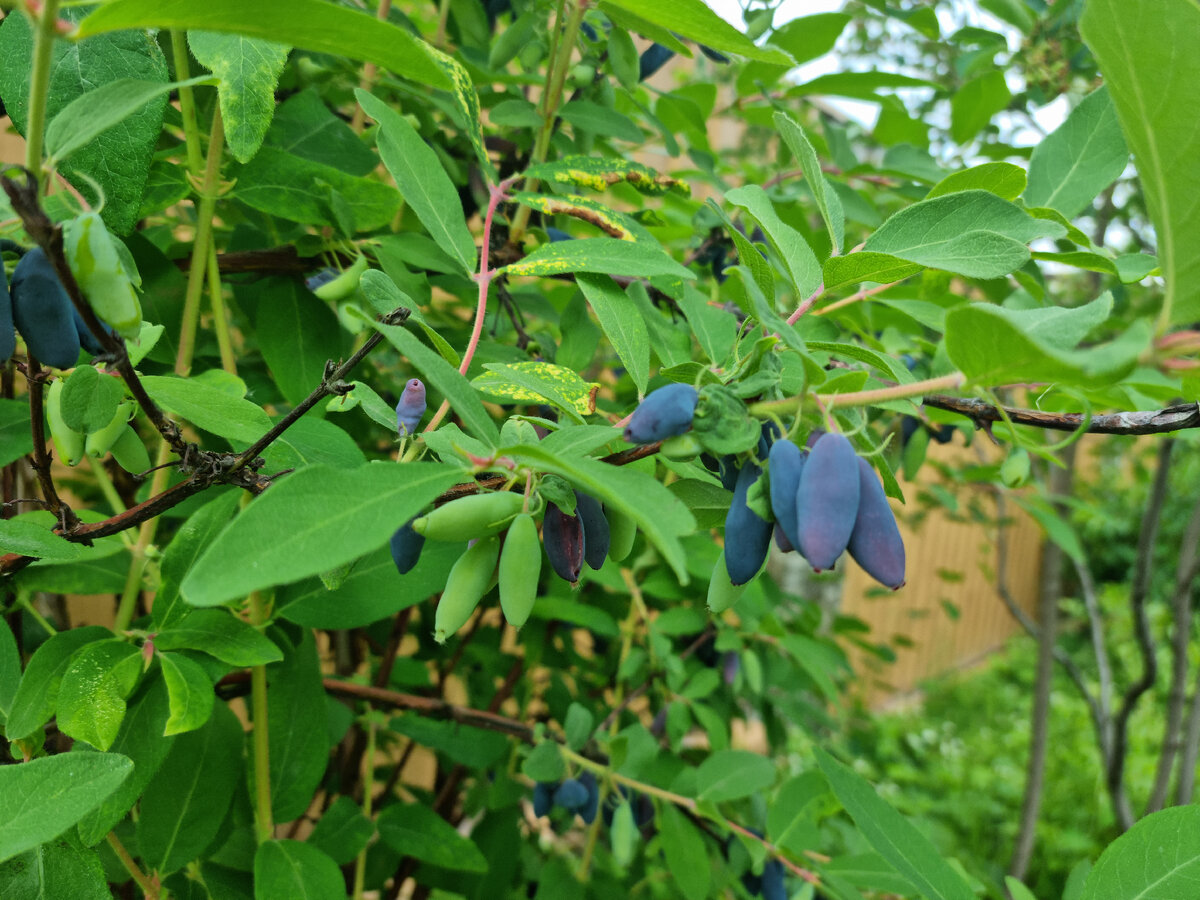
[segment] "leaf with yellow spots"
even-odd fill
[[[696,275],[670,257],[656,241],[625,241],[608,237],[592,238],[548,243],[541,246],[524,258],[497,271],[512,276],[544,277],[566,272],[571,273],[584,272],[635,277],[667,276],[678,279],[693,279]]]
[[[486,372],[472,380],[471,385],[482,393],[498,399],[521,403],[537,403],[548,402],[567,413],[573,420],[583,423],[583,416],[596,412],[595,398],[600,383],[587,382],[574,371],[565,367],[545,362],[531,361],[511,364],[485,364]]]
[[[627,182],[643,194],[657,195],[673,191],[686,195],[691,192],[686,183],[638,163],[618,158],[604,158],[576,155],[533,166],[524,172],[527,179],[535,179],[561,185],[572,184],[601,191],[616,183]]]
[[[627,241],[642,240],[653,240],[644,227],[629,215],[613,210],[594,200],[576,195],[553,196],[513,191],[510,198],[548,215],[568,215],[585,221],[599,228],[612,237]]]
[[[490,181],[495,181],[496,173],[485,146],[482,132],[480,106],[477,92],[467,70],[453,58],[426,43],[425,49],[434,59],[452,84],[451,92],[455,99],[460,112],[466,119],[464,131]]]

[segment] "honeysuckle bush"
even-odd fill
[[[1194,428],[1200,280],[1196,185],[1200,13],[1186,0],[1044,5],[1034,0],[986,3],[987,26],[951,27],[962,8],[849,4],[844,12],[776,20],[773,3],[747,3],[744,30],[726,24],[699,0],[463,0],[356,7],[318,0],[118,0],[93,7],[47,1],[7,7],[0,29],[0,98],[27,147],[26,165],[5,171],[0,214],[6,269],[36,246],[46,254],[94,346],[70,369],[46,369],[21,339],[1,381],[6,629],[0,629],[0,707],[10,764],[0,769],[0,885],[4,896],[193,898],[746,896],[966,898],[1005,890],[991,867],[957,864],[878,795],[829,736],[862,624],[834,619],[760,574],[722,614],[705,607],[731,501],[716,463],[759,464],[765,422],[801,445],[815,429],[845,433],[897,502],[931,438],[986,429],[1007,451],[1006,463],[970,469],[981,490],[1040,479],[1048,428],[1068,443],[1083,432],[1148,433]],[[637,527],[629,554],[582,570],[573,586],[542,565],[532,612],[519,631],[505,624],[492,593],[443,644],[434,640],[435,605],[467,542],[429,540],[403,576],[388,551],[392,536],[431,507],[497,489],[523,492],[525,511],[573,510],[578,490]],[[1115,898],[1183,884],[1199,850],[1194,806],[1150,815],[1109,847],[1070,897]],[[644,395],[673,381],[698,389],[697,428],[665,444],[627,445],[620,428]],[[1018,140],[1020,123],[1060,95],[1071,112],[1051,134]],[[98,214],[113,239],[99,256],[62,237]],[[116,321],[104,286],[135,284],[143,322]],[[75,596],[113,596],[112,624],[79,626]],[[832,97],[864,99],[882,109],[873,129],[840,115]],[[1053,502],[1025,499],[1058,542],[1070,531]],[[833,72],[800,84],[794,66],[835,52]],[[745,492],[750,510],[769,519],[769,471]],[[423,383],[428,412],[393,406],[414,378]],[[781,755],[798,728],[812,741],[802,767]],[[740,744],[745,722],[762,724],[763,746]],[[75,439],[84,441],[79,469],[61,465]],[[428,778],[404,774],[411,758],[429,760]],[[95,434],[117,432],[110,456]]]

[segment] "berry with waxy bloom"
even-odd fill
[[[398,431],[401,437],[414,434],[419,423],[426,409],[426,387],[420,379],[414,378],[407,382],[396,407]]]

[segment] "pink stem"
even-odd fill
[[[499,185],[489,185],[489,202],[485,215],[480,256],[480,269],[478,275],[474,276],[479,286],[477,306],[472,333],[459,367],[460,374],[465,375],[476,351],[482,332],[486,313],[489,288],[495,272],[489,268],[491,232],[495,212],[500,203],[507,199],[507,190],[517,178],[504,179]],[[424,430],[431,431],[436,428],[449,410],[449,402],[444,400],[436,413]]]
[[[794,325],[813,305],[816,301],[824,292],[823,282],[809,297],[805,299],[787,319],[787,324]]]

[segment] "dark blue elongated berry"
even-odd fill
[[[857,458],[860,480],[860,496],[857,513],[848,548],[853,558],[868,574],[887,587],[898,589],[905,582],[905,549],[894,515],[889,505],[881,482],[865,459]]]
[[[34,247],[19,261],[13,275],[12,289],[13,315],[16,328],[24,339],[31,354],[44,364],[58,368],[68,368],[75,365],[80,351],[79,336],[74,323],[73,305],[52,266],[40,247]]]
[[[801,475],[805,461],[805,455],[791,440],[777,440],[771,447],[768,457],[769,465],[771,508],[776,520],[777,531],[781,530],[789,546],[794,548],[798,541],[797,532],[798,528],[796,500]]]
[[[795,547],[791,543],[784,532],[779,526],[779,522],[776,522],[773,532],[774,539],[777,546],[782,553],[789,553],[795,551]]]
[[[596,499],[576,490],[576,516],[581,520],[584,537],[584,559],[590,567],[597,570],[603,565],[610,549],[610,533],[609,524],[601,505]]]
[[[801,472],[797,494],[797,549],[817,571],[831,569],[848,545],[858,511],[860,491],[860,479],[857,456],[849,440],[843,434],[826,433],[815,442]]]
[[[420,421],[426,410],[426,387],[420,379],[414,378],[408,381],[396,406],[398,433],[402,436],[414,434]]]
[[[580,775],[579,780],[587,790],[587,798],[584,804],[578,810],[580,816],[586,824],[590,824],[594,821],[598,810],[599,800],[599,790],[596,776],[590,771],[586,771]]]
[[[72,305],[73,320],[79,339],[81,347],[92,356],[98,356],[106,352],[98,337],[90,330],[77,310]],[[117,331],[107,324],[101,323],[110,335],[117,336]]]
[[[586,805],[588,801],[588,788],[578,779],[571,778],[563,781],[554,793],[554,804],[569,810],[578,810]]]
[[[8,360],[16,350],[16,335],[13,317],[12,301],[4,268],[0,262],[0,358],[0,362]]]
[[[625,440],[631,443],[642,444],[650,443],[686,433],[691,427],[698,399],[698,392],[690,384],[672,383],[649,393],[634,412],[624,430]]]
[[[739,471],[739,467],[737,457],[733,455],[724,455],[719,462],[719,477],[722,485],[726,490],[733,491],[737,481]]]
[[[412,528],[412,519],[398,529],[390,539],[390,546],[392,557],[400,574],[405,575],[414,568],[419,560],[426,539]]]
[[[656,73],[675,53],[660,43],[655,42],[640,55],[639,62],[639,81],[643,81]]]
[[[730,64],[730,58],[724,54],[704,44],[697,44],[702,53],[711,60],[720,64]]]
[[[551,242],[556,242],[569,241],[574,239],[572,235],[560,229],[548,225],[545,230]]]
[[[782,436],[782,432],[778,424],[773,420],[765,420],[762,424],[760,431],[760,438],[757,447],[757,454],[759,459],[763,460],[767,458],[771,448],[779,439]]]
[[[534,787],[532,801],[534,815],[539,818],[548,815],[554,804],[554,794],[558,786],[557,783],[547,782],[537,782]]]
[[[749,488],[758,477],[761,471],[757,465],[748,462],[739,473],[732,502],[725,523],[725,545],[724,550],[726,566],[731,582],[734,586],[748,583],[761,568],[768,552],[771,533],[771,524],[763,520],[747,506],[746,499]]]
[[[578,582],[585,557],[585,538],[582,521],[578,516],[567,515],[553,503],[548,502],[544,516],[542,537],[547,556],[553,569],[558,575],[572,584]]]
[[[765,900],[787,900],[788,895],[785,886],[785,872],[783,864],[777,859],[771,859],[764,863],[760,886],[761,897]]]

